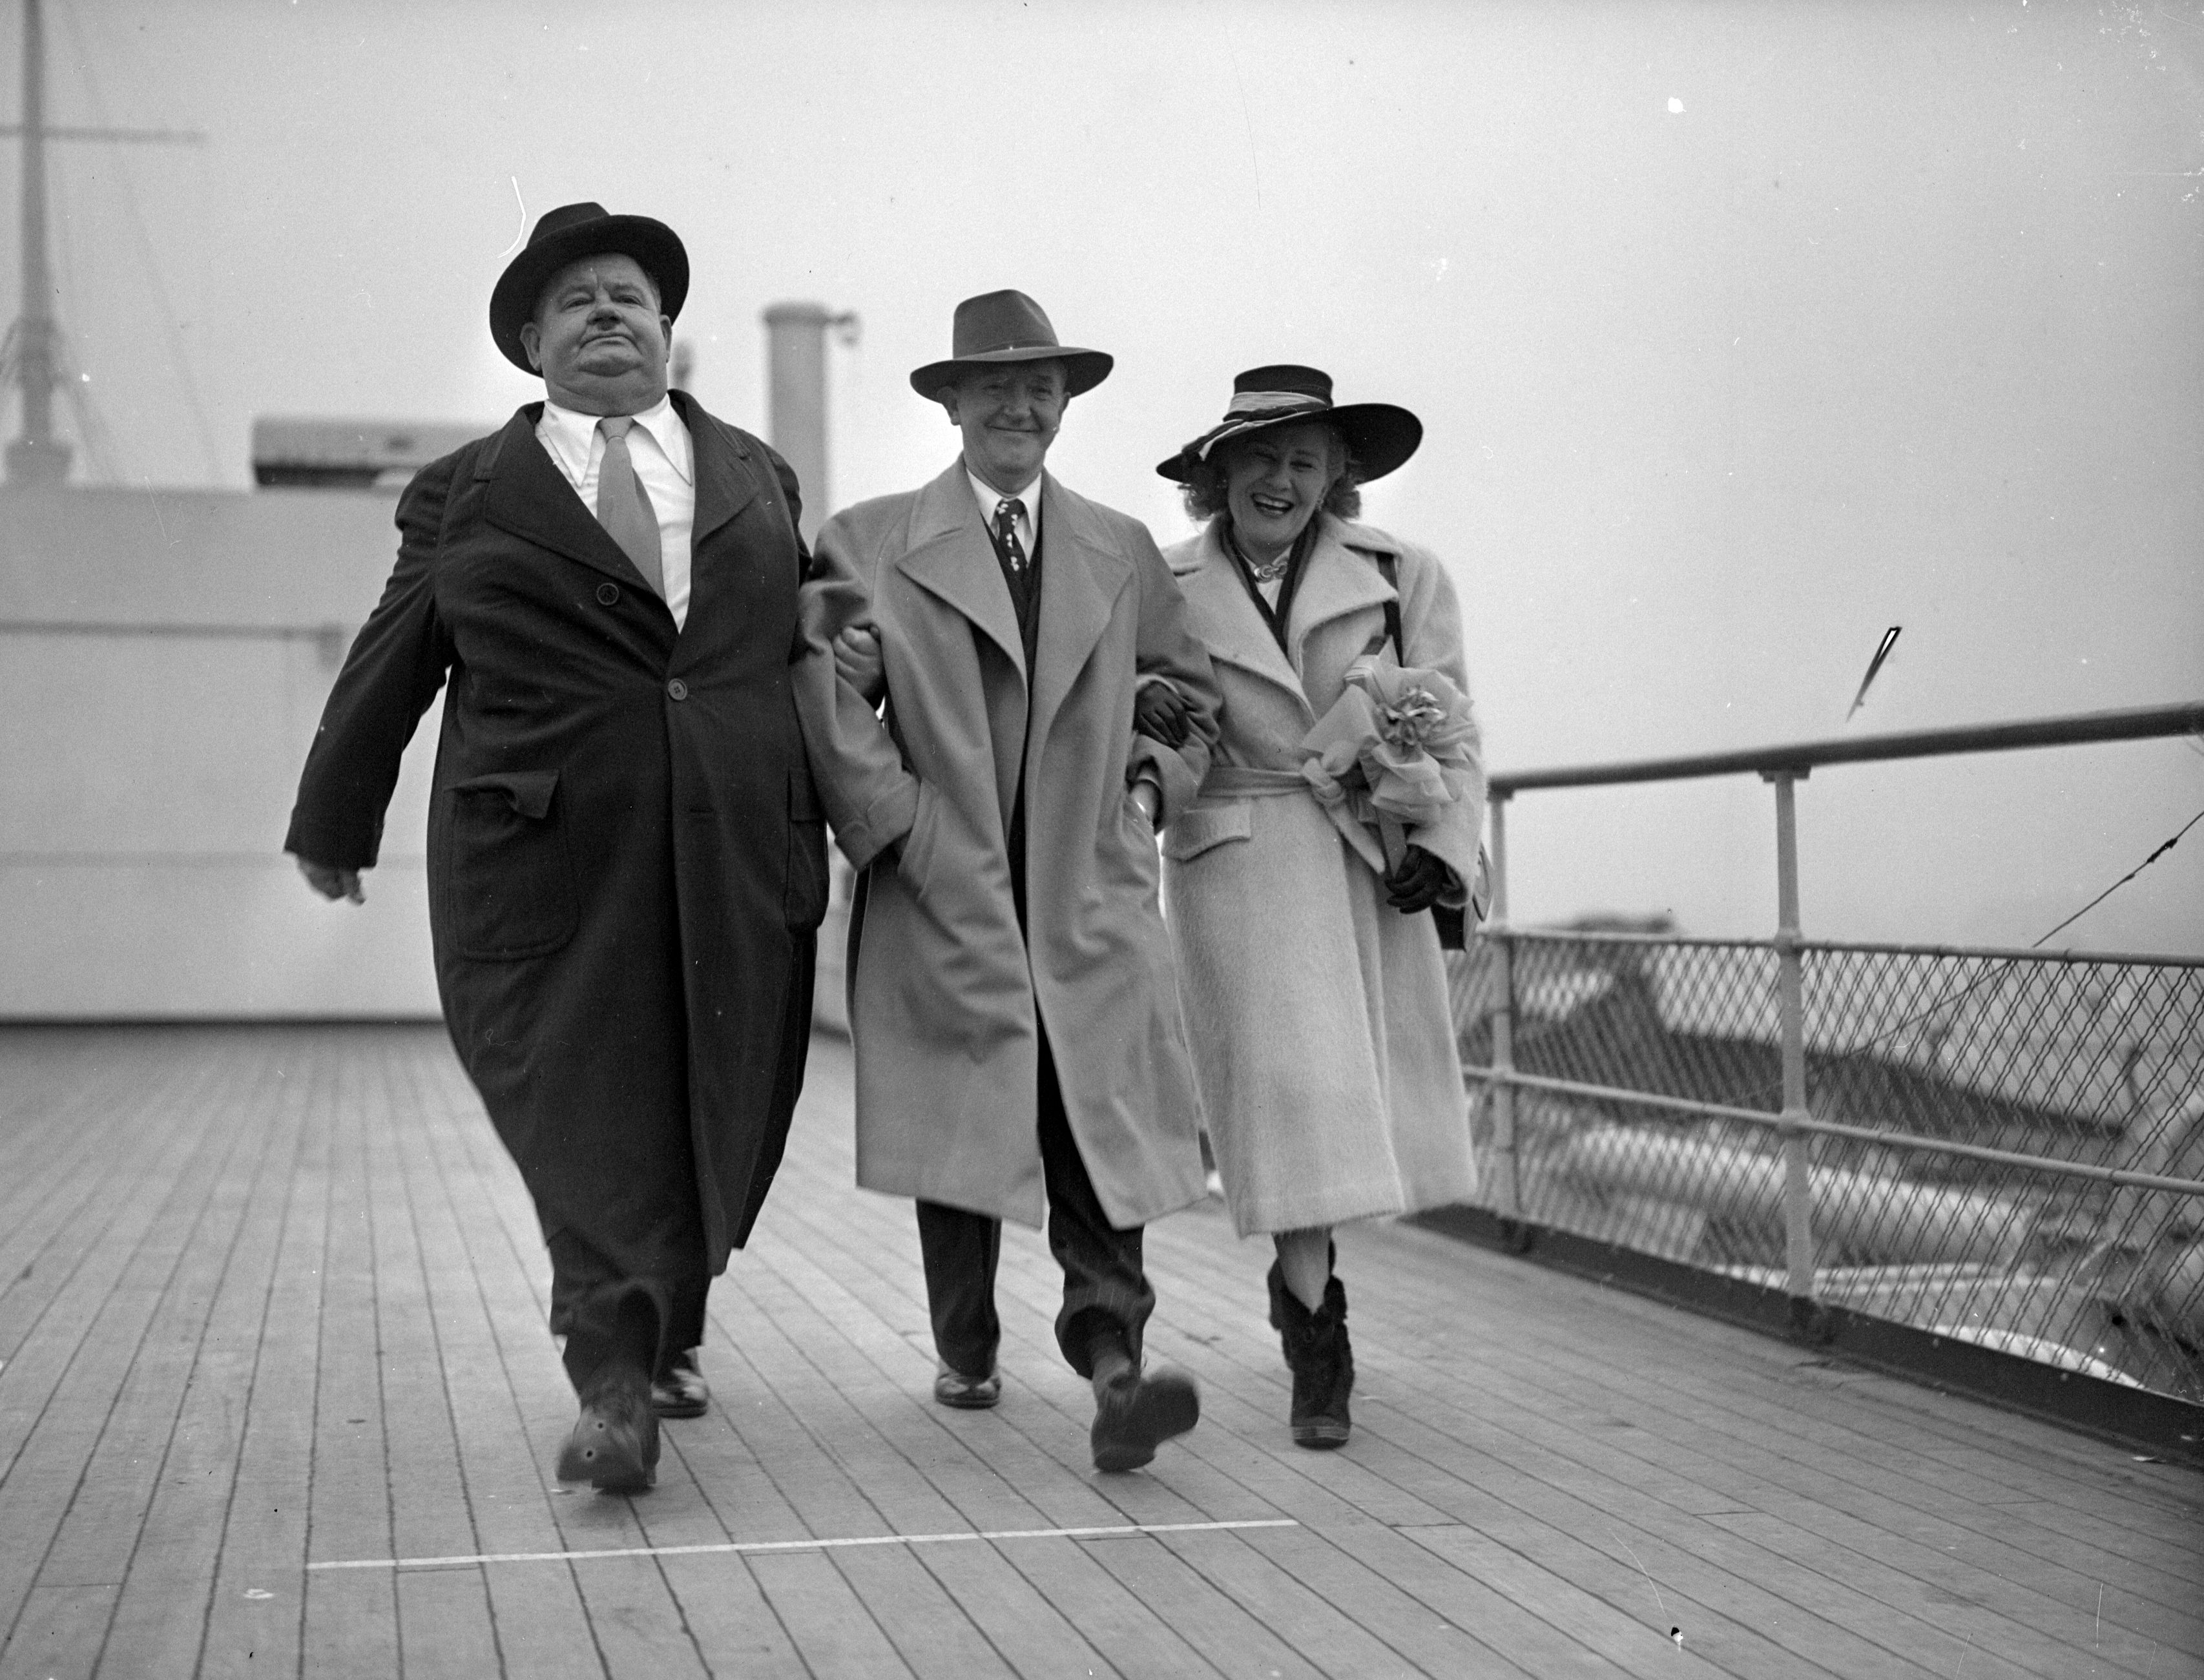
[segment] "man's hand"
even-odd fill
[[[1135,699],[1135,731],[1175,751],[1184,744],[1188,727],[1188,709],[1183,696],[1168,681],[1153,681],[1142,684]]]
[[[1400,865],[1383,877],[1390,905],[1407,915],[1429,910],[1455,884],[1456,878],[1451,867],[1422,847],[1410,843]]]
[[[297,861],[299,871],[314,890],[328,900],[346,899],[356,904],[364,903],[359,871],[323,864],[300,856]]]
[[[832,647],[838,675],[860,694],[868,704],[877,706],[885,691],[885,666],[877,630],[868,623],[845,627],[836,637]]]
[[[1152,830],[1157,825],[1160,809],[1160,793],[1156,783],[1144,776],[1132,783],[1129,794]]]

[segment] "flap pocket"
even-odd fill
[[[1220,805],[1199,805],[1178,813],[1167,825],[1163,837],[1164,855],[1174,862],[1183,862],[1227,842],[1248,840],[1252,832],[1252,806],[1249,801],[1241,800]]]
[[[495,793],[503,796],[516,813],[530,820],[541,821],[548,816],[559,778],[558,771],[526,771],[485,773],[453,785],[453,794]]]

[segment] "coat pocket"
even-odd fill
[[[1164,855],[1174,863],[1182,863],[1228,842],[1249,840],[1252,834],[1252,802],[1238,799],[1229,803],[1212,806],[1198,805],[1180,813],[1167,825],[1163,836]]]
[[[457,784],[446,791],[452,801],[444,890],[455,947],[460,957],[507,961],[545,955],[565,945],[577,931],[578,912],[573,872],[557,792],[558,771],[490,772]]]
[[[813,931],[822,923],[827,905],[829,881],[826,848],[826,824],[809,766],[801,763],[790,772],[784,893],[784,926],[798,932]]]
[[[913,825],[903,838],[897,866],[898,873],[914,898],[923,898],[932,873],[940,800],[928,783],[919,782]]]

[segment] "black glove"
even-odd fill
[[[1188,730],[1188,710],[1185,700],[1170,683],[1159,681],[1142,684],[1135,699],[1135,731],[1174,750],[1183,745]]]
[[[1457,884],[1457,877],[1449,866],[1419,845],[1408,844],[1401,864],[1383,877],[1389,903],[1403,914],[1416,914],[1428,910]]]

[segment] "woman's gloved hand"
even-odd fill
[[[1443,861],[1417,844],[1409,843],[1401,863],[1383,877],[1389,903],[1405,914],[1427,911],[1459,884],[1455,871]]]
[[[1184,743],[1188,730],[1188,710],[1185,700],[1171,684],[1164,680],[1143,683],[1135,698],[1135,731],[1175,751]]]

